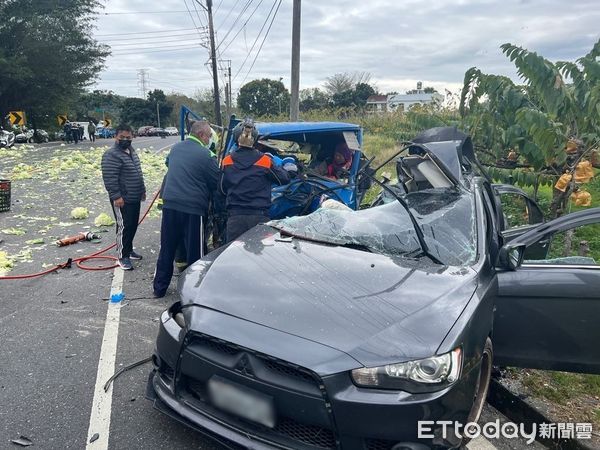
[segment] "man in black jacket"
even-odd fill
[[[180,243],[184,244],[187,264],[192,264],[204,255],[206,240],[204,233],[204,227],[211,197],[217,187],[219,176],[219,168],[215,157],[208,148],[212,133],[207,121],[197,121],[192,124],[188,139],[173,146],[168,158],[168,170],[164,180],[162,191],[163,207],[162,206],[161,245],[153,285],[155,298],[163,297],[170,283],[173,272],[173,264],[177,248]]]
[[[103,179],[111,204],[116,221],[116,244],[119,260],[119,266],[124,270],[133,270],[131,259],[141,260],[142,256],[133,251],[133,240],[137,230],[139,218],[141,202],[146,199],[146,190],[139,158],[131,144],[133,138],[132,129],[127,125],[119,125],[116,130],[115,144],[103,154],[101,166]]]
[[[246,231],[258,224],[270,220],[268,215],[271,204],[271,188],[273,183],[281,185],[289,183],[290,175],[288,171],[297,171],[297,167],[293,164],[289,164],[285,169],[274,165],[270,157],[253,148],[259,134],[251,119],[247,119],[235,127],[232,132],[234,141],[238,144],[238,149],[225,157],[222,162],[222,168],[221,191],[226,194],[227,224],[227,242],[234,240]]]

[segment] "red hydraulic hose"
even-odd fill
[[[75,263],[80,269],[92,271],[107,270],[117,267],[117,264],[113,264],[109,266],[100,266],[96,267],[83,265],[83,263],[88,260],[97,259],[113,261],[119,260],[116,257],[107,255],[100,256],[101,254],[110,250],[116,246],[116,242],[109,246],[89,255],[74,259],[70,259],[66,262],[40,272],[28,274],[4,276],[0,276],[0,280],[12,280],[36,278],[59,270],[59,269],[70,268],[72,263]],[[160,188],[154,195],[152,200],[145,212],[138,222],[138,225],[144,221],[153,205],[158,197],[160,190]]]

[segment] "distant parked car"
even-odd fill
[[[175,127],[167,127],[165,130],[169,136],[175,136],[179,134],[179,132],[177,128]]]
[[[138,129],[137,134],[139,136],[146,136],[149,134],[147,134],[150,129],[155,128],[151,126],[143,126]]]
[[[147,131],[147,136],[164,136],[168,134],[165,130],[165,129],[158,127],[153,127]]]
[[[39,129],[37,131],[37,139],[34,138],[34,129],[30,129],[20,133],[15,136],[15,142],[20,143],[47,142],[50,140],[49,135],[45,130]]]
[[[114,129],[112,128],[101,127],[96,130],[97,137],[102,138],[111,138],[115,137],[116,133]]]

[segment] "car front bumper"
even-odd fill
[[[413,394],[404,392],[359,388],[353,384],[348,370],[323,377],[304,367],[206,335],[190,334],[184,337],[180,327],[163,316],[154,361],[155,368],[149,378],[147,394],[157,409],[228,446],[262,449],[286,449],[303,450],[326,449],[360,449],[364,450],[450,448],[460,445],[460,440],[451,435],[442,438],[442,427],[435,427],[427,434],[434,434],[434,438],[421,439],[418,435],[418,421],[447,421],[466,422],[473,400],[479,366],[475,366],[451,387],[435,393]],[[220,410],[212,405],[206,390],[207,381],[215,375],[272,397],[276,408],[277,424],[272,428],[250,422]],[[252,374],[240,372],[235,363],[242,356],[248,359]]]

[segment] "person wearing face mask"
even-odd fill
[[[219,177],[219,168],[215,157],[209,149],[212,138],[212,131],[207,121],[194,121],[190,128],[190,133],[187,139],[174,145],[169,155],[167,173],[164,179],[162,190],[162,201],[161,244],[153,284],[153,291],[156,298],[164,297],[172,277],[174,260],[178,246],[183,243],[188,266],[204,256],[206,249],[206,237],[204,231],[210,200],[216,189]]]
[[[139,157],[131,145],[133,135],[131,127],[127,125],[119,125],[116,129],[115,144],[103,154],[101,166],[104,184],[108,194],[116,221],[116,247],[119,259],[118,264],[124,270],[133,270],[132,260],[141,260],[142,256],[133,250],[133,242],[137,229],[139,219],[141,202],[146,200],[146,190]]]

